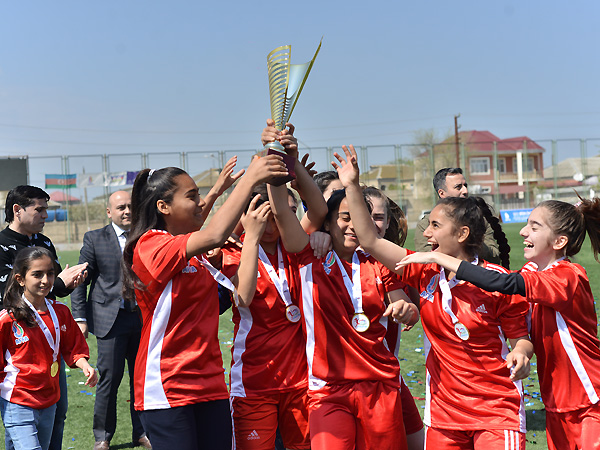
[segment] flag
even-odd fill
[[[80,188],[95,186],[104,186],[106,182],[106,172],[101,172],[99,173],[86,173],[77,175],[77,186]]]
[[[72,188],[76,187],[77,183],[77,174],[45,174],[45,189],[59,189]]]

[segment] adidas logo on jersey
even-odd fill
[[[484,304],[483,304],[476,308],[476,311],[482,314],[486,314],[489,312],[486,309]]]
[[[196,267],[192,266],[188,264],[182,271],[182,273],[196,273],[197,271]]]
[[[61,325],[60,330],[64,332],[68,331],[66,329],[66,325],[62,324],[64,325]]]
[[[248,435],[247,440],[260,440],[260,437],[256,430],[254,430]]]

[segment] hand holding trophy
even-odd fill
[[[290,64],[291,54],[291,45],[279,47],[270,52],[267,58],[271,109],[271,116],[277,130],[282,131],[288,122],[294,108],[312,67],[321,47],[320,43],[311,61],[303,64]],[[280,154],[283,158],[289,173],[288,177],[279,177],[272,180],[270,184],[281,185],[295,178],[294,166],[296,158],[286,154],[284,148],[277,139],[266,144],[261,154]]]

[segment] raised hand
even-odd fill
[[[237,156],[233,156],[233,157],[229,159],[220,173],[214,187],[217,192],[216,192],[219,196],[235,183],[244,173],[244,168],[233,175],[233,171],[237,162]]]
[[[317,171],[312,169],[315,165],[315,161],[308,163],[309,154],[305,154],[296,164],[301,164],[312,179],[317,172]],[[296,190],[298,190],[297,179],[295,179],[291,181],[291,187]]]
[[[284,177],[289,174],[281,156],[277,155],[266,155],[268,156],[261,157],[255,156],[246,171],[246,176],[252,181],[254,185],[257,185],[268,181],[275,177]]]
[[[283,146],[287,154],[298,159],[298,149],[297,140],[293,135],[295,128],[291,123],[286,123],[284,130],[278,130],[275,126],[275,122],[271,119],[267,119],[267,127],[262,130],[261,139],[263,146],[270,142],[279,141]]]
[[[345,188],[350,186],[359,184],[359,171],[357,155],[353,145],[347,146],[343,145],[342,148],[346,156],[346,160],[336,152],[334,153],[334,157],[338,160],[339,164],[334,161],[331,162],[332,166],[337,170],[339,178]]]
[[[259,241],[266,228],[269,217],[272,217],[270,203],[266,201],[257,207],[257,203],[261,197],[258,193],[251,201],[247,212],[242,216],[241,221],[246,234],[246,239],[250,238],[254,238]]]
[[[64,270],[58,274],[58,278],[61,278],[68,289],[73,289],[82,284],[87,276],[87,270],[88,263],[87,262],[70,267],[67,263]]]

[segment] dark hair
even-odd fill
[[[132,268],[134,248],[142,235],[149,230],[154,229],[166,230],[166,225],[164,219],[157,208],[158,199],[170,204],[177,187],[175,178],[181,175],[188,175],[185,171],[176,167],[167,167],[152,171],[145,169],[138,173],[133,185],[131,211],[132,222],[128,238],[124,249],[122,262],[123,294],[125,300],[130,301],[134,300],[135,289],[145,289],[145,285],[138,278]]]
[[[340,179],[338,174],[336,170],[326,171],[317,173],[313,178],[314,182],[315,182],[322,193],[324,192],[332,181]]]
[[[440,189],[445,190],[447,189],[446,182],[446,176],[451,175],[463,174],[462,168],[443,168],[438,171],[435,175],[433,179],[433,185],[436,195]]]
[[[24,292],[24,287],[20,285],[16,279],[17,274],[24,278],[29,270],[31,266],[32,261],[46,257],[50,259],[55,268],[56,274],[58,268],[51,252],[47,249],[43,247],[37,247],[25,247],[18,251],[15,257],[3,300],[3,304],[9,315],[16,321],[24,321],[28,327],[34,327],[38,326],[33,312],[27,304],[23,301],[22,296]]]
[[[332,194],[327,201],[328,212],[323,223],[324,224],[329,222],[333,216],[339,209],[340,204],[346,196],[346,192],[344,188],[339,190],[335,190]]]
[[[381,199],[384,203],[384,207],[389,220],[389,225],[385,233],[384,238],[394,243],[399,246],[403,246],[407,236],[407,220],[401,208],[381,191],[377,187],[368,186],[363,189],[363,193],[366,201],[372,210],[373,206],[370,199],[372,197]]]
[[[12,223],[14,219],[14,214],[13,207],[15,204],[20,206],[21,208],[25,208],[33,204],[35,199],[39,199],[48,201],[50,198],[48,194],[42,189],[38,187],[27,185],[20,185],[8,191],[5,204],[5,219],[7,223]]]
[[[455,197],[447,197],[439,200],[438,205],[445,205],[445,212],[453,221],[456,228],[467,226],[470,231],[469,235],[464,244],[466,253],[472,257],[479,253],[483,242],[486,229],[484,220],[489,223],[494,233],[494,238],[498,242],[500,251],[500,257],[502,266],[509,270],[510,262],[509,258],[510,248],[507,238],[502,229],[498,218],[493,215],[485,200],[479,197],[474,196],[465,198]]]
[[[580,203],[576,206],[570,204],[562,201],[552,200],[543,201],[536,207],[544,207],[550,212],[549,225],[556,235],[565,235],[568,240],[566,247],[566,256],[574,256],[580,251],[584,241],[586,230],[590,239],[595,260],[600,262],[598,259],[598,254],[600,250],[600,198],[596,198],[589,200],[580,198]]]
[[[262,203],[269,201],[268,193],[267,188],[267,184],[263,183],[255,187],[245,208],[245,212],[247,212],[251,201],[256,195],[260,195],[261,197],[255,206],[259,207]],[[289,197],[293,198],[294,202],[298,205],[298,200],[293,191],[289,188],[287,188],[287,192]]]

